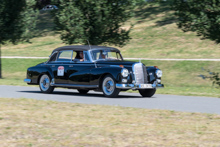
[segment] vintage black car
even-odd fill
[[[154,95],[157,88],[161,88],[165,87],[161,83],[162,71],[156,67],[152,66],[146,66],[142,63],[138,62],[125,61],[120,53],[118,49],[110,47],[98,46],[76,45],[74,46],[66,46],[55,49],[50,56],[48,61],[29,68],[27,70],[27,78],[23,80],[30,85],[39,85],[40,89],[43,93],[52,93],[55,87],[60,87],[77,89],[79,93],[86,94],[89,90],[102,91],[106,97],[117,97],[120,91],[125,91],[130,89],[135,90],[139,90],[139,93],[144,97],[150,97]]]

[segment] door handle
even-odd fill
[[[55,65],[52,65],[52,67],[55,67]]]
[[[73,65],[69,65],[69,67],[73,67]]]

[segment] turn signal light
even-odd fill
[[[158,69],[158,66],[154,66],[154,67]]]
[[[124,68],[124,66],[122,65],[118,65],[122,68]]]

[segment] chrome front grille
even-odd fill
[[[136,84],[140,84],[147,83],[147,76],[146,67],[141,63],[135,63],[134,65],[133,63],[132,69],[133,67],[133,72]]]

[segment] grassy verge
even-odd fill
[[[165,3],[146,5],[140,8],[136,9],[136,15],[130,21],[135,24],[135,25],[131,33],[132,40],[124,47],[121,49],[124,56],[129,57],[134,57],[157,58],[219,58],[220,51],[219,48],[220,46],[213,41],[209,40],[202,40],[196,33],[192,32],[188,32],[186,33],[177,27],[176,22],[176,18],[173,11],[172,12],[171,7],[168,3],[164,2]]]
[[[136,24],[130,34],[132,39],[130,41],[127,45],[120,49],[125,57],[159,58],[219,58],[220,50],[219,51],[220,44],[216,44],[214,41],[206,40],[200,40],[202,39],[195,34],[197,33],[189,32],[185,33],[176,27],[176,19],[169,3],[166,2],[162,3],[146,3],[141,7],[137,8],[135,11],[136,13],[134,17],[125,24],[125,28],[130,27],[127,25],[131,23]],[[60,39],[59,34],[56,30],[50,29],[55,27],[52,17],[46,12],[40,14],[37,27],[37,32],[35,38],[31,39],[31,44],[22,42],[17,45],[7,44],[2,47],[2,56],[49,56],[52,50],[56,48],[64,45]]]
[[[1,79],[0,80],[0,84],[3,85],[16,85],[27,86],[27,84],[22,81],[26,78],[26,72],[28,67],[34,66],[38,64],[46,61],[46,59],[2,59],[2,74],[3,78]]]
[[[220,130],[220,116],[218,115],[193,113],[186,113],[170,111],[153,110],[107,106],[94,105],[76,104],[47,101],[43,101],[28,99],[8,99],[0,98],[0,126],[1,130],[0,135],[0,143],[2,147],[11,146],[34,146],[38,147],[43,146],[113,146],[170,146],[219,146]]]
[[[166,87],[163,89],[159,89],[157,93],[166,94],[189,95],[196,96],[203,96],[220,97],[220,89],[217,89],[213,86],[211,81],[207,80],[203,80],[199,75],[203,74],[205,75],[209,74],[202,70],[202,68],[209,69],[212,71],[220,71],[220,62],[207,62],[187,61],[142,61],[145,65],[150,66],[156,65],[157,66],[163,71],[163,75],[162,80]]]
[[[219,62],[209,62],[187,61],[142,61],[145,65],[150,66],[158,65],[163,72],[163,76],[162,81],[165,85],[165,89],[158,89],[157,93],[164,94],[188,95],[199,96],[220,97],[220,90],[212,86],[212,82],[208,80],[204,80],[198,75],[204,74],[208,74],[201,70],[202,67],[216,71],[220,70]],[[0,85],[19,85],[26,86],[27,84],[23,82],[23,79],[26,78],[26,72],[27,68],[35,65],[42,62],[47,61],[44,59],[2,59],[3,63],[2,62],[3,68],[3,79],[0,79]]]

